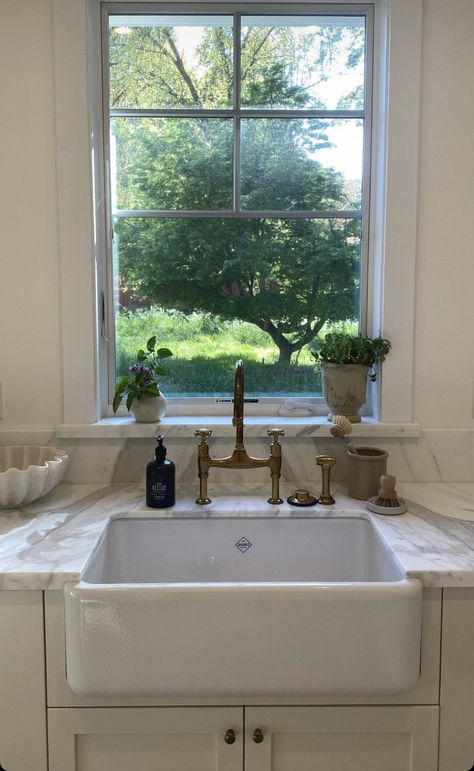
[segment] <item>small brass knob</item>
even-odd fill
[[[305,489],[297,489],[295,492],[295,498],[298,503],[306,503],[310,501],[310,498],[309,491]]]
[[[254,743],[258,744],[262,743],[264,739],[264,735],[261,729],[260,728],[256,728],[253,733],[252,738],[252,739]]]
[[[229,745],[231,745],[236,742],[236,738],[235,731],[232,729],[228,729],[225,734],[224,739],[225,743]]]

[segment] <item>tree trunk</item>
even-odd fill
[[[261,329],[268,333],[279,350],[279,355],[278,364],[285,365],[289,365],[291,361],[291,357],[293,353],[300,351],[303,346],[311,341],[324,325],[324,321],[318,321],[313,328],[307,328],[301,338],[295,342],[291,343],[275,325],[271,321],[260,319],[253,319],[252,322]]]
[[[300,349],[301,346],[298,344],[291,344],[283,337],[277,341],[275,341],[279,349],[279,355],[278,364],[289,365],[291,360],[292,353]]]

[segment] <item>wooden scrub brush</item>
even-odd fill
[[[357,449],[353,446],[347,436],[352,430],[352,424],[350,420],[346,417],[341,415],[337,415],[333,417],[332,424],[330,429],[330,433],[334,436],[338,438],[343,438],[346,442],[348,446],[350,452],[357,453]]]
[[[405,501],[397,496],[395,488],[396,478],[391,475],[382,475],[380,478],[380,488],[377,496],[371,498],[367,501],[366,505],[369,510],[375,513],[386,515],[397,515],[407,512],[407,506]]]

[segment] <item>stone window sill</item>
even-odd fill
[[[236,434],[229,417],[197,416],[164,417],[159,423],[136,423],[132,417],[104,418],[93,424],[61,424],[55,427],[57,438],[95,438],[100,439],[153,437],[162,432],[168,437],[193,438],[195,429],[204,427],[212,429],[214,437],[232,437]],[[245,418],[245,434],[248,438],[265,436],[268,428],[283,428],[287,437],[330,437],[330,425],[325,417],[286,417],[250,416]],[[420,425],[416,423],[383,423],[371,418],[363,418],[361,423],[353,425],[352,437],[361,438],[418,438],[421,432]]]

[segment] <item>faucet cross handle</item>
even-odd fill
[[[204,445],[206,437],[210,437],[212,434],[212,429],[208,429],[202,428],[200,429],[195,429],[194,435],[197,437],[200,437],[200,443]]]
[[[284,436],[285,434],[283,429],[279,429],[276,428],[272,429],[267,429],[267,435],[268,437],[272,437],[274,442],[277,443],[280,436]]]

